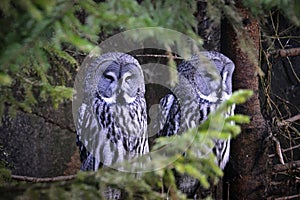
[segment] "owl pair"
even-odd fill
[[[104,54],[93,61],[86,70],[85,74],[82,81],[83,85],[83,96],[81,105],[79,107],[76,123],[77,133],[77,144],[80,149],[80,154],[82,162],[81,170],[96,170],[103,165],[108,166],[112,166],[125,160],[130,160],[145,154],[149,153],[149,147],[147,131],[147,113],[145,97],[145,84],[142,69],[137,60],[128,54],[114,52]],[[215,52],[201,52],[187,61],[183,61],[177,68],[178,74],[178,84],[173,88],[171,93],[167,94],[160,102],[160,118],[156,120],[157,136],[169,136],[181,133],[202,123],[213,110],[232,93],[232,86],[231,81],[234,65],[231,60],[219,53]],[[229,158],[229,151],[230,139],[226,140],[216,140],[214,149],[220,167],[223,169]]]

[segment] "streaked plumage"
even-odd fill
[[[176,134],[180,134],[200,124],[207,119],[208,114],[213,111],[225,100],[232,94],[232,74],[234,70],[234,64],[230,59],[218,52],[201,52],[200,54],[192,56],[190,60],[184,61],[177,66],[178,76],[178,83],[171,94],[169,94],[160,101],[160,109],[162,113],[158,123],[158,136],[170,136]],[[217,162],[221,169],[223,170],[229,158],[230,142],[230,137],[226,140],[215,140],[214,152],[217,158]],[[196,180],[188,176],[181,176],[178,181],[178,187],[185,193],[192,195],[199,184]],[[228,115],[233,115],[233,107],[228,113]]]
[[[107,166],[111,166],[124,160],[128,160],[149,152],[148,140],[146,131],[147,125],[146,103],[144,98],[145,88],[144,79],[142,71],[138,61],[131,56],[123,53],[115,53],[106,53],[95,59],[88,68],[83,79],[83,100],[81,105],[78,110],[78,114],[76,126],[77,130],[77,143],[80,149],[80,153],[82,162],[81,170],[96,170],[103,165]]]

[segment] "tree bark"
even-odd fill
[[[222,22],[221,47],[221,51],[230,58],[232,59],[236,66],[233,78],[233,90],[244,89],[250,89],[254,91],[254,95],[244,104],[236,108],[236,112],[250,116],[251,120],[250,124],[242,126],[242,132],[236,139],[232,141],[230,160],[225,172],[224,191],[225,193],[222,199],[245,199],[249,200],[254,199],[263,199],[266,188],[267,172],[266,174],[267,158],[265,151],[264,140],[267,134],[267,125],[261,113],[259,94],[259,80],[257,74],[259,55],[260,39],[258,22],[253,18],[251,16],[249,11],[242,7],[241,3],[237,2],[236,6],[239,13],[243,18],[244,31],[249,34],[253,47],[249,47],[254,49],[252,57],[244,51],[243,52],[239,43],[240,39],[240,33],[238,36],[231,25],[226,19]],[[242,48],[249,48],[243,46]]]

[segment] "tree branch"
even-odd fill
[[[287,151],[292,151],[290,150],[296,149],[300,147],[300,144],[284,149],[281,150],[282,152],[283,153]],[[269,156],[270,158],[275,156],[275,154],[270,154]]]
[[[294,195],[288,196],[276,198],[273,200],[283,200],[294,199],[298,197],[300,197],[300,194],[298,194]]]
[[[278,126],[284,126],[289,124],[290,123],[300,120],[300,114],[296,115],[290,118],[277,123]]]
[[[282,57],[295,56],[300,56],[300,48],[292,48],[288,49],[281,49],[275,50],[271,52],[269,53],[274,56],[274,58]]]
[[[278,164],[273,167],[273,173],[281,172],[294,169],[300,169],[300,160],[296,161],[294,161],[289,163],[283,164]]]
[[[278,139],[274,137],[272,137],[272,140],[275,142],[276,146],[276,152],[278,156],[281,163],[281,164],[285,164],[282,153],[282,151],[280,143]]]
[[[176,60],[176,59],[179,60],[184,60],[184,58],[172,55],[173,54],[167,55],[163,55],[149,54],[145,54],[141,55],[134,55],[137,57],[148,57],[163,58],[170,58]]]
[[[38,183],[38,182],[40,183],[45,182],[43,183],[48,182],[65,181],[75,179],[77,175],[76,174],[74,175],[62,176],[46,178],[30,177],[26,176],[14,175],[10,176],[13,177],[11,178],[18,181],[22,181]]]

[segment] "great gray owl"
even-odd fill
[[[160,109],[162,114],[159,120],[158,131],[158,136],[170,136],[176,134],[180,134],[186,131],[190,128],[193,128],[200,124],[207,119],[208,114],[213,111],[225,100],[232,94],[232,76],[234,69],[234,65],[232,61],[221,53],[215,52],[202,52],[197,55],[192,56],[191,60],[184,61],[177,66],[178,76],[178,82],[173,91],[164,97],[160,102]],[[213,150],[217,158],[217,162],[220,168],[223,170],[229,158],[230,142],[230,137],[226,140],[215,140],[215,145]],[[190,196],[194,193],[199,184],[198,181],[188,176],[184,175],[178,178],[178,186],[182,191]],[[233,107],[228,113],[228,115],[233,115]]]
[[[103,165],[106,166],[111,166],[124,160],[128,160],[149,152],[148,139],[146,131],[147,127],[146,103],[144,98],[145,88],[143,73],[141,68],[137,60],[128,54],[115,52],[103,54],[93,61],[87,69],[83,81],[83,98],[82,103],[78,110],[77,125],[76,123],[77,133],[77,143],[80,149],[80,154],[82,162],[81,170],[96,170]]]

